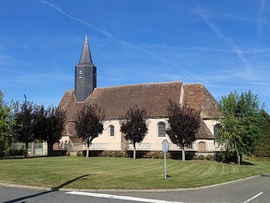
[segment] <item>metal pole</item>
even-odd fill
[[[166,169],[166,153],[164,153],[164,180],[167,180]]]

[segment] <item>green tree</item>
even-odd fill
[[[77,132],[77,136],[83,139],[83,140],[87,145],[87,151],[86,156],[88,159],[89,155],[89,150],[90,146],[92,143],[92,141],[102,133],[104,128],[102,123],[105,117],[105,115],[98,106],[99,105],[91,105],[89,106],[85,106],[82,110],[77,113],[77,119],[75,122],[75,128]]]
[[[5,102],[4,101],[4,95],[0,90],[0,152],[2,151],[7,143],[7,141],[9,141],[11,140],[12,132],[12,127],[14,124],[13,111],[16,104],[16,102],[11,101],[10,105]]]
[[[255,150],[255,155],[259,157],[270,157],[270,126],[268,123],[268,126],[266,128],[265,134],[259,138],[259,142],[257,148],[256,152]]]
[[[261,157],[270,157],[270,118],[268,114],[268,113],[263,110],[263,111],[260,112],[263,118],[265,118],[266,123],[262,123],[262,129],[264,129],[262,135],[259,137],[257,146],[256,147],[255,151],[255,155]]]
[[[8,130],[8,116],[10,111],[7,105],[4,101],[3,98],[4,98],[4,94],[0,91],[0,141],[3,141],[5,137]]]
[[[29,143],[34,141],[35,140],[34,131],[34,105],[31,101],[30,103],[25,96],[25,99],[23,103],[17,106],[17,107],[15,110],[15,120],[16,124],[14,127],[14,132],[15,136],[19,142],[21,142],[25,143],[25,151],[26,149],[25,157],[27,157],[28,151],[28,147]]]
[[[127,111],[123,119],[120,120],[120,126],[121,124],[120,131],[124,134],[124,138],[129,141],[130,141],[133,146],[133,158],[136,159],[136,143],[141,143],[145,137],[148,132],[147,114],[146,109],[139,109],[137,105],[135,105],[135,106],[127,110]]]
[[[47,148],[48,156],[51,156],[51,154],[53,150],[53,145],[61,139],[61,132],[63,131],[64,125],[66,119],[66,115],[64,110],[58,109],[52,106],[49,106],[46,110],[43,104],[42,106],[37,106],[35,107],[34,116],[35,114],[34,122],[35,136],[36,138],[47,142]]]
[[[169,129],[165,130],[172,142],[181,148],[182,152],[182,159],[184,162],[185,158],[185,147],[187,147],[193,143],[196,139],[196,134],[199,130],[201,117],[200,119],[200,111],[194,109],[189,106],[184,105],[184,106],[179,105],[181,104],[175,103],[170,100],[167,108],[168,110],[168,117]]]
[[[257,141],[263,131],[262,125],[265,121],[261,113],[260,114],[261,109],[259,106],[259,102],[257,96],[252,94],[250,90],[240,95],[237,92],[231,93],[226,97],[223,97],[219,103],[220,120],[221,127],[220,136],[217,140],[227,153],[236,153],[237,159],[237,163],[241,164],[242,160],[242,156],[246,154],[250,154],[254,153],[255,148],[258,143]]]

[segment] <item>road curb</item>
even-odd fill
[[[262,175],[257,175],[249,177],[231,181],[226,182],[212,185],[206,186],[197,187],[193,188],[185,188],[165,189],[137,189],[139,190],[133,189],[79,189],[73,188],[75,189],[69,188],[54,188],[42,187],[32,186],[22,185],[10,184],[0,183],[0,186],[11,187],[15,188],[30,189],[36,190],[51,191],[61,191],[66,192],[73,191],[92,192],[98,192],[96,193],[103,192],[127,192],[125,193],[132,192],[146,192],[144,193],[151,192],[169,192],[186,191],[203,189],[215,187],[217,187],[230,184],[248,179],[254,178],[259,176],[263,176],[265,174],[260,174]]]

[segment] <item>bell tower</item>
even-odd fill
[[[97,69],[94,65],[92,61],[92,59],[89,46],[87,34],[86,34],[83,47],[80,58],[79,62],[75,67],[75,92],[76,102],[84,102],[92,93],[96,87],[97,81],[96,73]]]

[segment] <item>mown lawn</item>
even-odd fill
[[[84,157],[55,157],[47,158],[42,158],[16,159],[0,160],[0,183],[17,184],[42,187],[57,188],[95,189],[156,189],[187,188],[205,186],[243,178],[259,174],[265,173],[270,171],[270,161],[255,162],[245,165],[226,164],[213,161],[191,161],[167,160],[167,170],[168,180],[164,182],[164,177],[163,160],[153,159],[139,159],[135,160],[127,158],[104,158],[92,157],[88,159]]]

